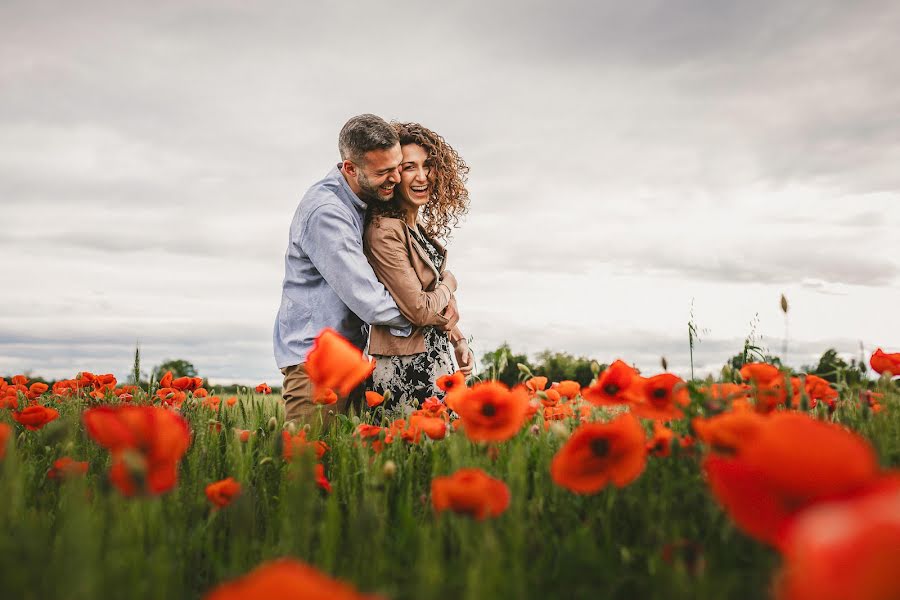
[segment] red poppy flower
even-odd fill
[[[308,451],[314,452],[317,460],[320,460],[325,453],[331,448],[323,441],[319,440],[313,441],[307,441],[307,434],[306,430],[300,430],[294,437],[285,429],[282,433],[282,440],[283,444],[282,451],[282,456],[284,460],[290,460]]]
[[[21,411],[12,413],[13,419],[25,426],[29,430],[36,430],[40,429],[50,422],[58,418],[60,413],[57,410],[38,405],[33,405],[27,407]]]
[[[538,392],[537,396],[541,399],[540,400],[541,404],[545,407],[554,406],[561,400],[561,395],[557,390],[553,389],[547,389],[549,390]]]
[[[543,376],[536,376],[531,378],[525,382],[525,387],[532,395],[539,391],[543,391],[545,389],[548,382],[548,378]]]
[[[334,390],[327,388],[319,388],[314,391],[313,398],[314,404],[323,405],[329,405],[334,404],[338,401],[338,397]]]
[[[701,387],[699,391],[711,400],[729,403],[737,399],[744,398],[750,394],[750,388],[747,384],[719,383]]]
[[[764,363],[748,363],[741,368],[740,373],[743,379],[751,382],[753,392],[756,398],[756,409],[760,412],[767,413],[772,411],[779,405],[783,405],[787,399],[788,390],[783,373],[775,366]]]
[[[240,494],[241,490],[241,485],[231,477],[207,485],[205,489],[205,493],[209,501],[218,508],[222,508],[230,504],[234,498]]]
[[[24,375],[19,374],[12,377],[11,380],[13,385],[27,386],[29,379]]]
[[[551,461],[550,473],[555,483],[576,493],[589,494],[598,492],[610,482],[620,488],[634,481],[643,471],[646,461],[646,442],[644,432],[637,418],[628,412],[607,423],[586,423],[578,427]]]
[[[249,430],[239,429],[235,428],[234,431],[236,438],[242,443],[246,443],[248,442],[252,432]]]
[[[756,437],[766,421],[766,417],[751,410],[733,410],[706,419],[694,418],[691,423],[692,428],[700,439],[714,451],[730,455],[738,453],[744,446],[754,443]]]
[[[501,382],[487,381],[476,385],[454,396],[454,410],[459,414],[465,434],[472,441],[504,441],[514,437],[524,424],[528,405],[528,396],[523,387],[517,387],[511,390]]]
[[[577,381],[565,380],[553,384],[551,387],[557,391],[561,396],[570,399],[576,398],[581,393],[581,386]]]
[[[190,432],[186,421],[172,411],[153,406],[122,405],[99,407],[85,411],[82,418],[88,433],[97,443],[112,452],[113,462],[110,472],[110,480],[122,493],[129,496],[141,491],[157,494],[170,490],[177,482],[178,463],[190,444]],[[144,483],[143,489],[138,489],[138,483]]]
[[[417,410],[411,414],[409,420],[410,426],[419,429],[427,435],[430,439],[437,440],[445,439],[448,427],[445,419],[439,416],[435,416],[423,410]]]
[[[680,378],[670,373],[663,373],[646,379],[643,386],[643,398],[632,405],[632,412],[639,417],[664,421],[681,418],[685,415],[680,408],[688,405],[690,400],[685,382]]]
[[[379,453],[383,448],[383,443],[381,438],[382,432],[387,430],[382,427],[361,423],[357,427],[354,433],[357,436],[364,442],[368,442],[371,448],[375,453]]]
[[[620,360],[616,360],[600,375],[596,382],[587,388],[582,389],[582,397],[593,404],[599,406],[612,406],[629,404],[640,401],[642,395],[643,379],[636,370]]]
[[[87,473],[89,465],[87,461],[76,461],[70,457],[65,456],[54,461],[52,468],[48,471],[47,478],[56,480],[74,476],[83,475]]]
[[[782,540],[785,528],[793,516],[810,505],[856,491],[871,483],[878,476],[878,463],[874,451],[865,439],[837,425],[817,420],[805,414],[788,411],[775,413],[766,418],[751,442],[742,444],[738,453],[731,457],[711,455],[704,460],[704,469],[714,495],[742,530],[761,541],[777,546]]]
[[[324,467],[321,463],[317,463],[315,467],[315,479],[316,483],[320,488],[329,493],[332,491],[331,485],[325,475]]]
[[[11,436],[12,431],[12,427],[4,423],[0,423],[0,460],[4,459],[6,454],[7,449],[8,441]]]
[[[266,395],[271,394],[272,390],[270,386],[265,383],[261,383],[255,387],[256,393],[264,394]]]
[[[654,421],[653,426],[653,436],[647,444],[647,452],[659,457],[670,457],[672,441],[674,438],[674,432],[670,429],[666,427],[659,421]]]
[[[205,596],[203,600],[243,600],[282,599],[362,600],[380,600],[375,596],[361,594],[350,585],[330,577],[311,566],[292,558],[283,558],[278,560],[262,564],[251,572],[236,580],[219,585]]]
[[[465,376],[461,371],[457,371],[451,375],[443,375],[437,378],[436,383],[437,387],[445,392],[449,392],[455,389],[465,387]]]
[[[448,476],[434,478],[431,483],[431,495],[433,508],[438,513],[448,510],[458,513],[470,515],[477,520],[482,520],[489,516],[494,517],[498,516],[506,510],[510,501],[510,493],[505,483],[488,475],[480,469],[472,468],[463,468]]]
[[[194,391],[200,388],[202,385],[203,380],[199,377],[190,377],[184,376],[172,380],[170,386],[168,386],[183,392]]]
[[[371,408],[378,406],[384,402],[384,396],[374,391],[366,391],[365,395],[367,406]]]
[[[45,383],[37,382],[29,385],[27,396],[29,400],[34,400],[39,397],[49,389],[49,386]]]
[[[326,328],[316,337],[312,349],[307,356],[306,369],[310,379],[316,388],[330,388],[336,391],[341,397],[348,396],[350,392],[369,376],[374,368],[374,363],[365,357],[359,349],[332,329]]]
[[[881,478],[863,492],[844,500],[817,504],[802,512],[790,526],[782,552],[784,562],[780,575],[775,579],[776,597],[780,600],[883,600],[897,597],[900,588],[900,526],[900,478],[895,475]]]
[[[874,371],[882,375],[889,373],[894,377],[900,376],[900,353],[893,353],[889,354],[884,352],[881,348],[877,348],[870,358],[870,365]]]

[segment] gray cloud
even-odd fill
[[[888,304],[896,295],[900,259],[890,251],[896,229],[900,150],[900,63],[891,60],[900,28],[900,7],[890,2],[719,3],[691,2],[466,2],[428,6],[405,1],[385,7],[347,1],[310,5],[282,0],[260,7],[236,0],[153,4],[98,1],[69,4],[41,0],[4,2],[0,11],[0,197],[9,224],[0,240],[3,276],[19,283],[0,298],[0,316],[28,320],[14,343],[0,326],[0,364],[64,371],[75,364],[64,355],[125,364],[137,330],[152,356],[187,354],[205,371],[235,377],[272,378],[269,330],[277,303],[288,223],[303,190],[336,163],[335,134],[347,116],[365,111],[424,123],[445,135],[471,164],[472,212],[452,242],[452,267],[478,299],[465,308],[470,330],[485,339],[532,340],[530,322],[555,320],[553,310],[522,293],[500,333],[490,317],[506,291],[495,288],[498,274],[513,272],[537,281],[564,277],[568,289],[603,298],[603,285],[652,281],[661,298],[683,282],[723,298],[730,286],[799,286],[850,311],[871,310],[872,297]],[[577,329],[544,338],[558,348],[582,348]],[[674,353],[658,325],[632,334]],[[427,35],[418,45],[404,37],[410,24]],[[140,319],[171,326],[156,338]],[[618,279],[596,283],[596,271],[613,272]],[[724,346],[739,334],[716,331]],[[834,323],[838,339],[854,336]],[[727,350],[717,347],[708,364]]]

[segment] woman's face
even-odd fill
[[[402,161],[400,167],[401,182],[396,186],[399,191],[398,198],[405,207],[417,209],[426,204],[431,196],[434,178],[431,164],[425,149],[417,144],[402,145]]]

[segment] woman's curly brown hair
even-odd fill
[[[427,154],[426,164],[430,164],[434,175],[431,196],[426,204],[420,208],[419,218],[427,235],[434,238],[448,238],[453,227],[457,226],[460,217],[468,211],[469,197],[465,186],[469,169],[465,162],[458,154],[441,136],[417,123],[403,123],[391,122],[398,134],[401,145],[416,144],[423,148]],[[373,221],[376,225],[379,218],[383,216],[403,218],[405,216],[396,196],[391,201],[370,203],[367,212],[367,221]]]

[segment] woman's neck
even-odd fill
[[[415,228],[417,223],[418,209],[417,207],[413,208],[407,208],[405,218],[406,223],[412,228]]]

